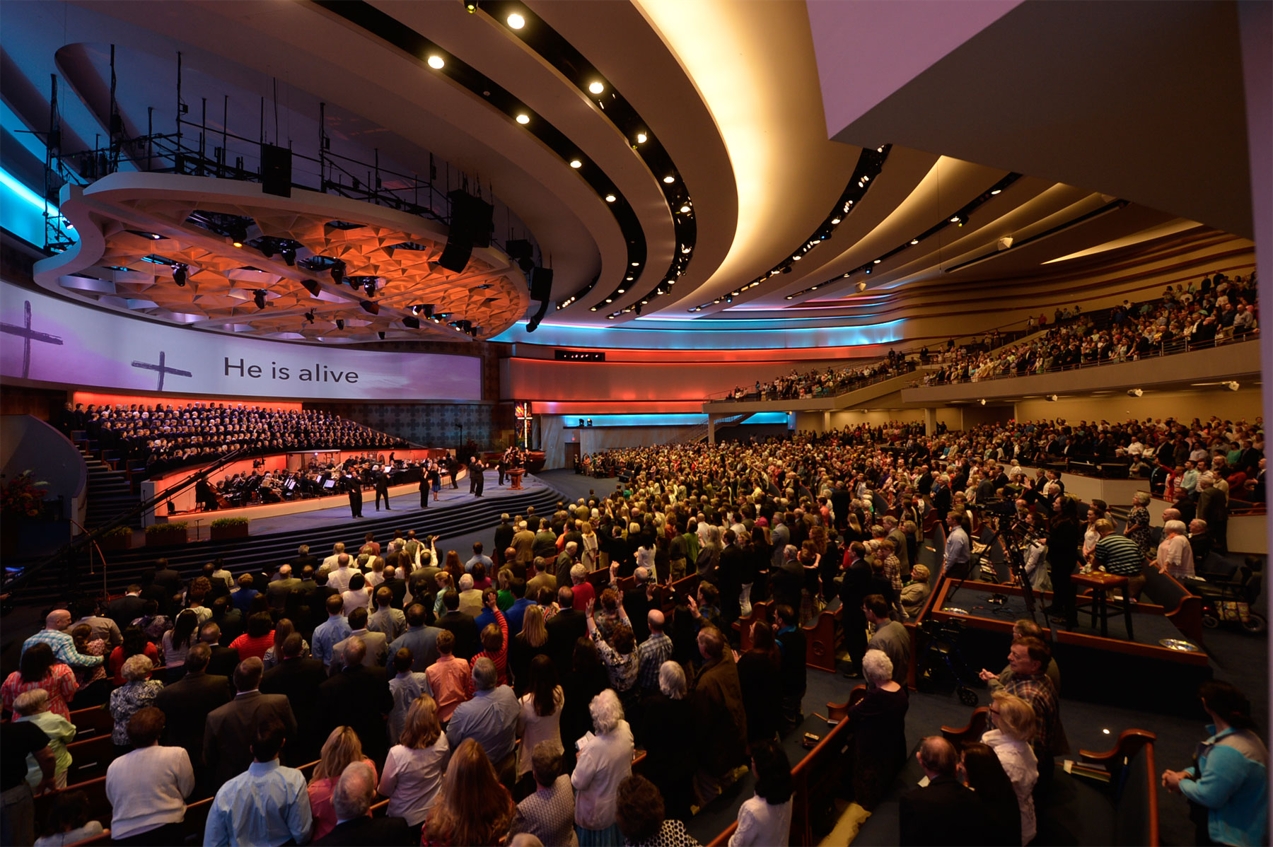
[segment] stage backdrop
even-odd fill
[[[270,341],[162,325],[68,303],[6,283],[0,283],[0,376],[46,383],[134,391],[287,399],[432,400],[482,400],[481,359],[475,356],[361,351],[342,345],[328,346]]]

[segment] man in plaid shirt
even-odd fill
[[[64,631],[72,624],[72,616],[68,610],[58,609],[50,612],[46,618],[46,628],[27,639],[23,644],[22,652],[35,643],[47,643],[52,649],[55,659],[72,667],[91,668],[100,665],[104,657],[81,654],[77,649],[72,636]]]
[[[1033,746],[1038,761],[1039,783],[1050,782],[1053,775],[1055,756],[1070,752],[1059,714],[1059,696],[1054,685],[1045,672],[1050,656],[1047,646],[1038,637],[1026,636],[1013,639],[1008,659],[1012,675],[1004,684],[1005,691],[1030,703],[1036,715],[1036,734]]]
[[[650,637],[639,645],[637,649],[639,665],[638,676],[638,684],[643,694],[657,693],[659,689],[659,672],[663,663],[671,658],[673,650],[673,641],[663,631],[665,621],[663,613],[657,609],[652,609],[648,614],[647,619],[650,633]]]

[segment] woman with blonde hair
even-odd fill
[[[129,720],[141,709],[152,705],[159,692],[164,688],[163,683],[149,678],[155,664],[148,656],[139,653],[124,660],[120,672],[125,682],[110,694],[109,709],[114,721],[112,735],[117,755],[123,755],[132,750],[132,745],[127,732]]]
[[[422,828],[421,847],[495,847],[508,832],[516,809],[508,791],[500,782],[482,747],[473,739],[465,739],[453,753],[442,786]]]
[[[994,751],[1010,780],[1016,795],[1021,817],[1021,830],[1022,844],[1028,844],[1036,835],[1036,817],[1032,792],[1038,779],[1038,762],[1031,745],[1035,735],[1035,711],[1027,701],[1003,691],[995,691],[989,710],[989,717],[992,728],[984,734],[981,740]]]
[[[405,724],[399,743],[390,749],[379,785],[379,794],[389,798],[387,813],[389,817],[402,817],[414,830],[413,842],[418,842],[419,831],[440,788],[444,771],[450,754],[449,744],[438,720],[436,700],[428,694],[422,694],[413,701],[407,713]]]
[[[597,568],[597,559],[600,545],[599,540],[590,521],[584,520],[579,523],[582,539],[579,549],[580,560],[590,572]]]
[[[322,747],[319,761],[315,768],[308,786],[308,793],[313,820],[312,840],[318,840],[336,828],[337,818],[332,796],[337,782],[347,766],[352,763],[361,762],[372,768],[373,776],[376,772],[373,761],[363,755],[361,740],[355,731],[349,726],[337,726],[329,735]]]

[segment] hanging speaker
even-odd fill
[[[268,144],[261,144],[261,180],[263,193],[283,197],[291,197],[292,153],[290,149]]]
[[[445,269],[458,273],[463,272],[470,258],[473,246],[472,242],[456,238],[453,233],[449,238],[437,263]]]
[[[531,271],[530,284],[531,300],[545,301],[550,299],[553,276],[553,270],[548,268],[536,267]]]
[[[491,234],[493,227],[493,205],[462,190],[453,190],[448,195],[451,206],[451,219],[450,238],[467,240],[473,247],[489,247]]]

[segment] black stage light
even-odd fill
[[[266,291],[258,288],[254,293],[254,301],[258,309],[264,309],[266,306]]]
[[[363,310],[373,315],[378,315],[380,310],[379,304],[373,301],[367,300],[361,300],[360,305]]]
[[[173,268],[173,277],[174,281],[178,287],[185,287],[188,277],[188,269],[186,265],[182,264],[176,264]]]
[[[420,329],[421,324],[419,319],[415,317],[403,317],[402,322],[404,327],[417,330]]]
[[[333,264],[330,270],[331,277],[336,285],[340,285],[343,281],[344,277],[345,267],[343,262],[339,262]]]
[[[280,249],[280,254],[288,266],[294,266],[296,261],[296,251],[294,247],[287,246]]]
[[[335,322],[337,329],[343,331],[345,328],[345,320],[337,318]]]
[[[272,258],[275,254],[278,246],[276,240],[270,237],[266,237],[259,240],[257,247],[265,258]]]
[[[363,287],[366,294],[370,297],[374,297],[376,292],[375,278],[369,277],[364,280]]]
[[[310,279],[301,279],[300,284],[314,297],[318,297],[321,287],[318,282]]]
[[[311,324],[315,322],[315,314],[312,310],[305,312],[305,318],[307,322]]]
[[[386,332],[384,331],[378,331],[377,334],[380,340],[385,340],[386,336]]]

